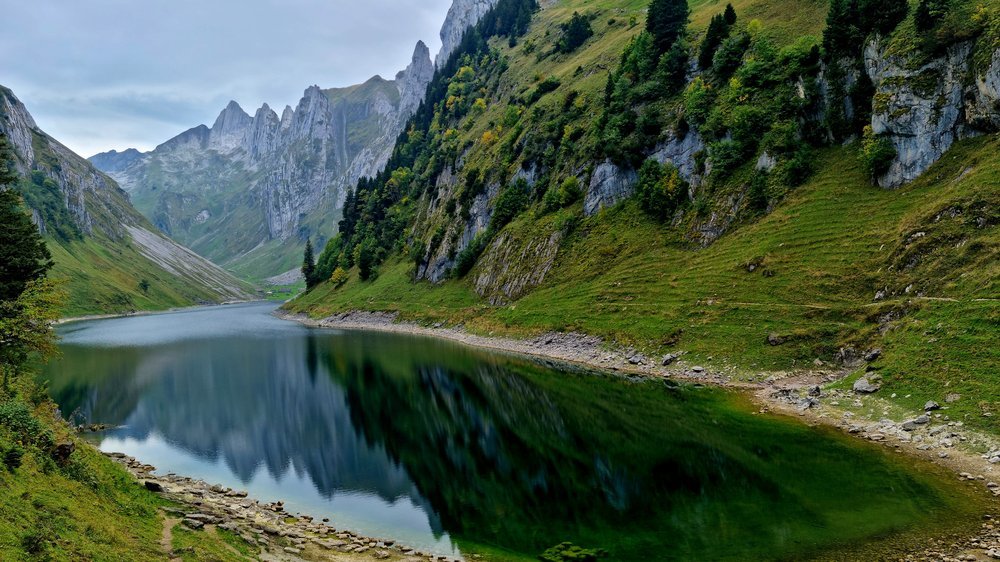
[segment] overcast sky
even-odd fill
[[[265,101],[280,113],[286,104],[295,106],[307,86],[335,87],[359,83],[376,74],[390,79],[408,64],[417,40],[424,40],[434,56],[440,47],[439,31],[452,0],[20,0],[5,2],[0,24],[0,84],[11,88],[35,118],[40,128],[85,157],[107,150],[134,147],[145,151],[189,128],[203,123],[210,126],[229,100],[234,98],[250,115]]]

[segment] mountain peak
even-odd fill
[[[253,120],[241,107],[237,102],[231,101],[220,114],[211,128],[209,139],[209,148],[223,152],[228,152],[239,147],[248,128]]]

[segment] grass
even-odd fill
[[[136,310],[162,310],[170,308],[218,301],[218,296],[205,288],[185,281],[169,273],[145,257],[130,245],[111,241],[96,234],[97,238],[87,238],[69,243],[47,240],[55,265],[50,277],[64,282],[70,298],[63,315],[72,317],[93,314],[124,313]],[[148,281],[149,287],[146,292],[139,287],[142,280]]]
[[[163,558],[158,546],[161,529],[158,509],[164,502],[138,485],[125,470],[77,439],[59,417],[53,404],[46,401],[34,408],[34,416],[56,437],[56,442],[75,441],[78,445],[68,465],[61,467],[37,447],[27,447],[22,466],[13,471],[0,467],[0,560],[44,559],[49,560],[151,560]],[[0,426],[0,448],[5,449],[12,445],[14,437],[6,427]],[[30,395],[32,391],[29,382],[14,386],[20,396]]]
[[[999,235],[995,226],[977,227],[971,212],[961,224],[944,225],[939,212],[969,201],[997,202],[997,139],[982,138],[960,143],[920,180],[894,192],[872,187],[858,171],[853,147],[829,149],[819,154],[815,178],[791,193],[773,213],[737,228],[706,248],[692,247],[677,238],[677,230],[655,224],[630,201],[586,220],[564,241],[555,264],[543,284],[509,305],[491,306],[476,295],[469,281],[450,280],[438,285],[411,281],[412,265],[398,261],[385,265],[376,281],[364,284],[353,278],[340,289],[325,284],[290,303],[289,308],[320,316],[351,309],[389,310],[416,321],[462,323],[476,332],[522,336],[548,331],[582,331],[653,353],[685,350],[693,361],[734,368],[747,378],[768,376],[768,372],[810,367],[817,358],[829,363],[840,346],[885,349],[877,365],[887,379],[887,389],[907,397],[906,406],[916,407],[931,399],[943,403],[946,393],[957,392],[967,397],[953,405],[952,417],[996,433],[996,419],[981,415],[1000,406],[995,376],[1000,352],[992,342],[1000,331],[1000,302],[980,299],[997,298]],[[906,253],[914,232],[925,232],[916,266],[893,266],[894,259]],[[959,240],[978,248],[974,253],[950,250]],[[897,293],[875,302],[876,291],[888,286]],[[787,342],[774,347],[766,341],[769,334],[781,335]],[[907,294],[904,288],[924,278],[927,290],[917,287]]]

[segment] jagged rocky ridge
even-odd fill
[[[251,117],[235,102],[230,102],[211,127],[201,125],[172,138],[149,153],[136,156],[133,151],[99,154],[90,159],[113,177],[131,194],[138,208],[167,233],[217,261],[230,266],[276,250],[266,244],[285,245],[276,252],[286,254],[286,259],[268,260],[253,273],[276,275],[290,268],[306,237],[316,234],[334,216],[347,188],[361,177],[377,172],[384,164],[403,125],[421,101],[433,70],[428,48],[418,42],[411,63],[391,81],[377,76],[357,86],[325,90],[315,85],[307,88],[296,108],[286,107],[280,116],[265,103]]]
[[[10,138],[15,154],[15,166],[19,174],[26,177],[38,175],[57,187],[59,196],[67,214],[52,214],[51,209],[31,208],[33,217],[41,232],[53,243],[72,244],[72,240],[53,240],[53,232],[68,228],[79,233],[82,238],[95,240],[110,251],[119,254],[122,247],[134,247],[145,258],[157,265],[166,275],[175,277],[193,288],[193,293],[214,295],[217,301],[249,298],[249,294],[240,282],[210,262],[164,236],[133,208],[126,193],[110,178],[85,160],[39,129],[27,109],[11,90],[0,86],[0,130]],[[39,186],[26,182],[27,190],[41,190]],[[67,220],[73,224],[53,224],[59,220]]]

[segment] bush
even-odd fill
[[[661,165],[653,159],[647,159],[639,169],[636,191],[641,206],[644,211],[661,221],[668,220],[685,200],[687,195],[687,184],[680,176],[678,171],[672,164],[668,163]]]
[[[561,35],[556,44],[557,51],[564,53],[571,53],[583,44],[593,33],[589,18],[578,13],[574,12],[569,22],[560,25]]]
[[[862,168],[873,181],[887,172],[897,154],[895,147],[887,137],[875,134],[871,126],[865,126],[861,146],[860,161]]]
[[[750,37],[747,33],[742,33],[725,39],[718,48],[713,58],[712,67],[714,73],[722,80],[726,79],[739,67],[742,62],[744,54],[750,46]]]
[[[8,471],[14,472],[18,468],[21,466],[23,457],[25,453],[24,449],[16,444],[14,444],[2,452],[2,462]]]
[[[455,268],[454,272],[456,277],[464,277],[472,268],[488,244],[490,236],[488,232],[482,232],[476,236],[468,246],[459,253],[456,259]]]
[[[10,400],[0,404],[0,425],[6,427],[11,430],[17,440],[23,443],[36,443],[40,441],[51,441],[51,437],[44,439],[47,431],[39,421],[32,414],[28,407],[20,401]]]
[[[343,268],[338,266],[333,272],[330,278],[331,283],[336,287],[340,287],[346,283],[349,277],[347,271]]]
[[[744,150],[738,143],[732,140],[723,140],[711,144],[709,148],[711,164],[712,164],[711,175],[717,178],[725,178],[743,163],[744,159]]]
[[[511,221],[526,208],[528,201],[528,185],[524,179],[518,179],[515,183],[511,184],[500,193],[496,199],[488,230],[494,232],[498,231]]]

